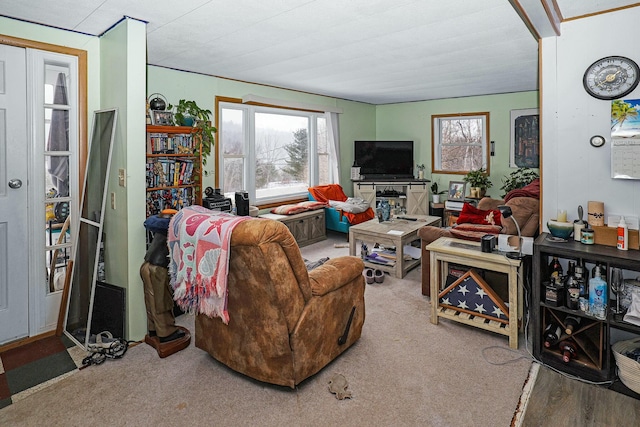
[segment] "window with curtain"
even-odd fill
[[[436,173],[452,173],[465,174],[472,170],[476,170],[483,167],[489,170],[488,154],[489,150],[489,112],[465,113],[442,115],[432,115],[432,170]]]
[[[218,156],[217,181],[226,197],[232,197],[236,191],[247,191],[252,204],[260,205],[307,197],[308,187],[337,182],[337,159],[330,121],[325,113],[294,110],[274,107],[250,105],[231,102],[220,102],[218,108]]]

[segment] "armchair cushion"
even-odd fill
[[[357,279],[364,269],[364,265],[361,259],[356,257],[342,257],[331,259],[322,265],[309,272],[309,278],[313,296],[322,296],[341,287],[350,282]]]

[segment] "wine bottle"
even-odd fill
[[[566,316],[564,320],[565,328],[565,332],[569,335],[573,334],[573,332],[577,329],[581,322],[581,318],[575,316],[570,315]]]
[[[559,348],[562,353],[562,358],[565,363],[569,363],[570,360],[577,358],[577,348],[574,342],[569,340],[564,340],[559,343]]]
[[[558,324],[554,323],[550,323],[545,329],[543,335],[544,343],[544,347],[549,348],[553,346],[559,342],[561,335],[562,329]]]

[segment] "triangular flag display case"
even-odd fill
[[[468,271],[439,293],[438,298],[439,307],[456,312],[465,313],[470,316],[470,319],[477,317],[502,323],[506,325],[509,321],[509,310],[505,304],[495,292],[483,279],[476,270],[471,269]]]

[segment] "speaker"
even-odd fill
[[[249,216],[249,198],[247,192],[236,192],[235,195],[236,214],[239,216]]]

